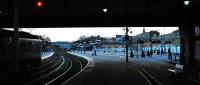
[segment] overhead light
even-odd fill
[[[190,1],[184,1],[185,6],[186,5],[189,5],[190,3]]]
[[[104,14],[105,13],[109,10],[105,8],[103,10]]]

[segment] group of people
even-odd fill
[[[155,54],[156,50],[154,50],[150,49],[152,50],[147,50],[147,51],[146,55],[150,58],[152,58],[154,52]],[[163,55],[164,54],[164,50],[162,48],[160,53],[160,51],[159,48],[157,51],[157,55],[161,55],[159,54]],[[142,54],[141,55],[143,59],[145,57],[145,53],[143,49],[142,51]]]
[[[150,59],[151,56],[152,59],[153,54],[153,50],[149,50],[151,51],[147,50],[147,55]],[[143,49],[142,51],[142,54],[141,55],[143,59],[145,57],[145,53]]]
[[[154,52],[155,54],[156,50],[154,50],[150,49],[152,50],[147,50],[146,54],[145,53],[143,49],[141,55],[142,58],[145,58],[145,55],[146,55],[150,58],[152,58]],[[168,59],[171,60],[172,60],[172,55],[171,50],[172,49],[168,48]],[[160,51],[159,48],[157,51],[157,55],[163,55],[164,54],[164,50],[162,48],[160,53]],[[134,57],[134,53],[133,52],[131,48],[130,57]]]
[[[156,52],[156,50],[154,50],[150,49],[152,50],[147,50],[146,55],[150,58],[152,58],[154,52],[155,54]],[[172,55],[171,50],[172,49],[168,48],[168,59],[171,60],[172,60]],[[164,54],[164,50],[162,48],[160,53],[160,51],[159,48],[157,51],[157,55],[161,55],[159,54],[163,55]],[[97,54],[96,49],[93,49],[93,51],[91,55],[94,56],[98,55]],[[142,50],[141,57],[144,58],[145,58],[145,54],[144,50]],[[134,55],[133,51],[131,48],[130,57],[132,57],[133,59]]]

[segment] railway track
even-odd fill
[[[31,80],[23,84],[26,85],[50,85],[48,84],[55,85],[53,84],[57,85],[62,84],[62,83],[67,81],[73,77],[73,76],[82,71],[82,70],[86,65],[88,61],[85,59],[80,58],[80,57],[69,55],[65,56],[62,56],[58,59],[60,60],[56,59],[54,61],[50,61],[50,63],[40,67],[43,70],[39,70],[39,71],[32,74],[31,75],[29,80]],[[51,65],[50,67],[46,68],[43,67],[48,67],[46,66]]]
[[[48,67],[53,61],[57,58],[56,55],[52,55],[54,56],[49,58],[51,59],[44,59],[43,61],[43,65],[42,65],[38,67],[36,67],[36,69],[40,69]]]
[[[40,82],[40,80],[43,80],[47,78],[49,74],[50,75],[51,75],[53,70],[54,72],[58,67],[62,66],[65,61],[63,57],[61,57],[63,56],[59,57],[50,64],[49,63],[48,67],[44,68],[42,68],[36,72],[29,75],[30,76],[26,79],[24,80],[26,80],[24,84],[25,85],[33,85],[35,83]]]
[[[47,68],[48,68],[53,64],[58,61],[59,57],[58,57],[54,55],[53,56],[47,59],[43,60],[42,61],[41,65],[30,68],[28,70],[24,70],[23,72],[24,74],[22,75],[32,76],[32,75],[37,73]],[[25,79],[26,79],[26,78],[25,77]]]
[[[66,81],[68,81],[68,80],[79,72],[82,71],[83,67],[82,63],[77,59],[71,56],[68,56],[69,61],[70,59],[71,64],[70,68],[65,72],[57,77],[56,77],[52,80],[46,83],[45,85],[51,85],[49,84],[54,85],[59,85]]]
[[[45,72],[58,66],[58,64],[59,66],[62,61],[62,57],[59,57],[59,58],[53,61],[52,61],[46,65],[39,68],[41,69],[37,72],[33,73],[30,75],[31,77],[35,76],[40,75]],[[42,67],[43,67],[43,68],[42,69]]]

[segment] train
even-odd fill
[[[0,64],[1,68],[6,69],[4,70],[9,70],[16,69],[17,66],[20,70],[23,70],[28,67],[32,67],[40,65],[42,62],[41,55],[42,49],[44,44],[43,41],[40,36],[31,34],[27,32],[25,32],[19,31],[18,46],[18,58],[16,58],[15,52],[17,51],[14,49],[16,44],[15,45],[14,38],[14,31],[3,29],[0,28]]]

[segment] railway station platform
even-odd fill
[[[83,53],[73,52],[81,55],[86,56],[91,58],[95,60],[95,66],[94,68],[85,79],[82,80],[81,85],[195,85],[197,84],[187,78],[181,77],[174,77],[173,74],[167,69],[174,69],[175,66],[172,64],[165,62],[165,57],[163,56],[154,56],[154,59],[148,58],[129,58],[129,62],[125,62],[125,57],[113,55],[105,55],[101,54],[96,56],[92,56],[90,52]],[[157,57],[163,57],[161,58],[155,58]]]

